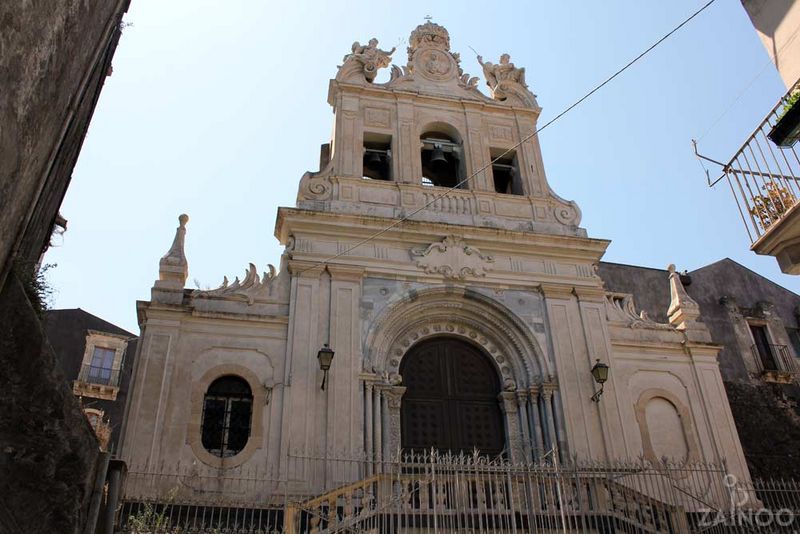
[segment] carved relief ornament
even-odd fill
[[[440,242],[435,242],[424,248],[412,248],[410,252],[413,258],[417,258],[416,265],[429,274],[441,274],[448,278],[463,279],[469,276],[484,277],[495,260],[491,255],[484,254],[478,249],[465,243],[460,237],[451,235],[446,237]]]
[[[249,267],[246,271],[245,277],[241,282],[237,276],[233,283],[229,283],[227,276],[225,276],[221,286],[212,290],[196,290],[192,293],[192,297],[207,298],[219,297],[226,298],[236,298],[244,300],[251,305],[257,300],[268,300],[270,296],[271,285],[276,277],[276,269],[272,264],[268,264],[268,272],[264,272],[262,276],[259,275],[254,264],[250,262]]]

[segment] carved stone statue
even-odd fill
[[[516,103],[536,108],[535,96],[529,90],[525,78],[525,69],[516,67],[510,60],[510,54],[502,54],[499,63],[484,62],[482,56],[477,56],[478,61],[482,68],[486,81],[492,92],[492,96],[495,100],[504,101],[508,100],[512,104]]]
[[[510,62],[510,54],[501,54],[499,65],[488,62],[483,63],[482,56],[478,56],[477,59],[483,70],[488,86],[493,90],[503,82],[508,81],[517,83],[527,88],[525,80],[525,68],[516,68],[514,64]]]
[[[388,52],[378,48],[378,39],[372,38],[367,45],[361,45],[358,41],[354,42],[351,48],[351,53],[344,56],[343,63],[336,78],[340,80],[345,80],[356,74],[363,75],[367,82],[372,83],[376,77],[378,69],[388,67],[391,61],[391,56],[394,52],[396,48],[394,47]]]

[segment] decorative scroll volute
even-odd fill
[[[439,273],[448,278],[463,279],[469,276],[483,277],[495,261],[492,256],[483,254],[480,250],[467,244],[459,237],[451,235],[438,242],[433,243],[424,248],[415,248],[410,251],[412,257],[417,258],[416,265],[429,274]]]

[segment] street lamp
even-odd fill
[[[328,370],[330,369],[335,352],[325,343],[323,347],[319,350],[317,356],[320,368],[324,374],[321,389],[325,391],[325,388]]]
[[[600,389],[595,392],[591,398],[591,401],[598,402],[603,393],[604,385],[608,378],[609,366],[597,359],[591,370],[591,373],[595,382],[600,385]]]

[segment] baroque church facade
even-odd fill
[[[444,28],[428,21],[410,34],[407,66],[392,65],[389,82],[375,83],[376,71],[390,66],[392,52],[355,42],[329,87],[328,100],[335,113],[334,134],[321,151],[320,171],[305,173],[299,183],[296,207],[278,209],[275,236],[285,248],[279,266],[261,274],[251,263],[244,277],[210,290],[185,289],[188,265],[183,249],[188,217],[182,215],[172,247],[162,259],[150,301],[137,303],[141,334],[120,456],[131,466],[191,465],[201,475],[256,468],[271,482],[252,487],[259,495],[281,492],[311,495],[364,478],[358,467],[321,474],[292,458],[380,461],[396,457],[399,451],[474,451],[523,463],[552,458],[609,461],[638,458],[721,463],[742,481],[749,476],[716,359],[719,352],[673,265],[670,269],[668,322],[657,322],[636,311],[633,295],[607,291],[596,269],[610,241],[588,237],[577,203],[559,198],[548,183],[536,130],[540,109],[522,70],[505,55],[496,63],[480,61],[491,95],[484,95],[463,68]],[[591,370],[600,361],[610,372],[600,397]]]

